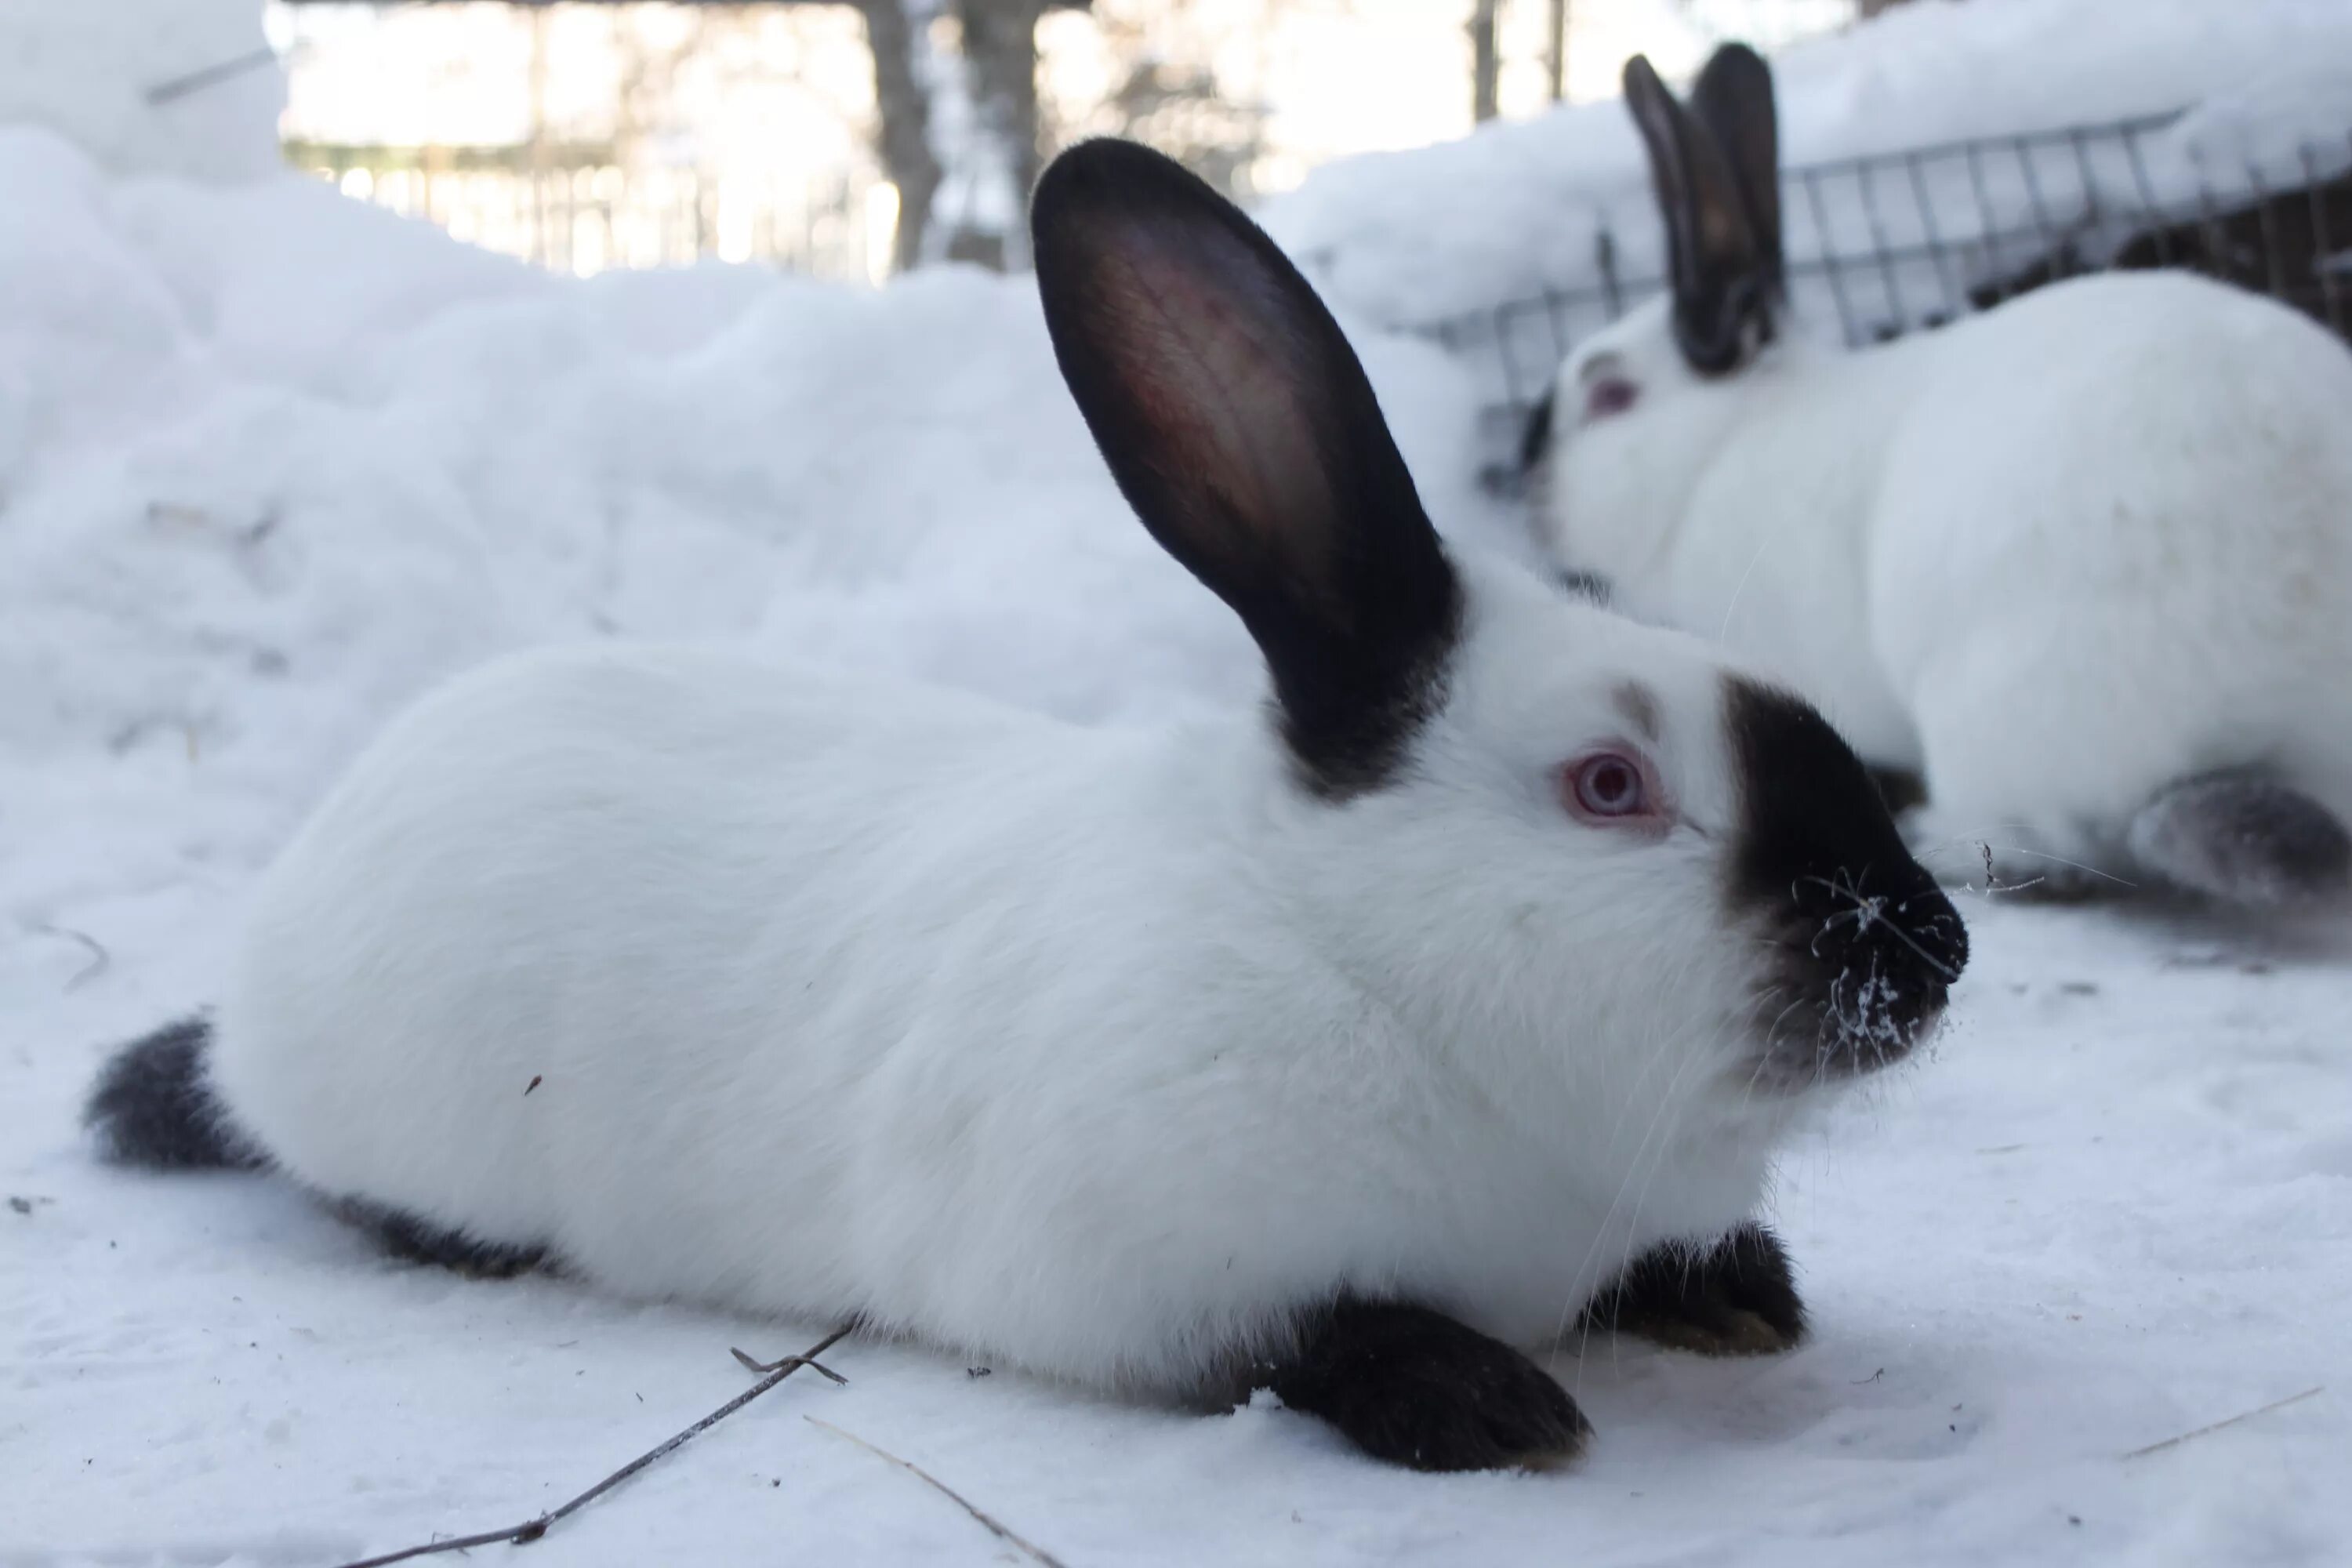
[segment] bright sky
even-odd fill
[[[271,6],[272,37],[289,51],[289,139],[363,145],[512,145],[530,141],[535,110],[556,141],[605,142],[615,136],[629,104],[643,132],[635,163],[718,174],[736,188],[838,190],[845,174],[855,202],[881,178],[866,142],[873,112],[872,76],[859,16],[845,5],[696,7],[656,4],[524,9],[479,1],[451,5]],[[1041,99],[1067,122],[1078,124],[1115,82],[1112,36],[1140,38],[1164,59],[1213,66],[1224,98],[1265,107],[1266,152],[1253,172],[1260,190],[1284,189],[1330,157],[1458,137],[1471,129],[1468,0],[1097,0],[1094,13],[1054,13],[1041,28]],[[1671,75],[1692,65],[1714,38],[1737,35],[1767,45],[1845,22],[1853,0],[1571,0],[1569,90],[1573,100],[1613,95],[1623,58],[1643,49]],[[1503,0],[1501,108],[1507,118],[1541,112],[1546,0]]]

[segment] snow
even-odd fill
[[[555,1279],[486,1283],[392,1265],[288,1191],[251,1176],[147,1177],[98,1166],[73,1121],[108,1048],[211,997],[254,877],[331,776],[393,710],[439,678],[503,649],[569,637],[677,636],[898,669],[1095,723],[1144,723],[1255,690],[1247,640],[1126,516],[1058,383],[1028,285],[949,268],[866,293],[721,267],[577,281],[533,273],[288,174],[235,175],[240,133],[135,153],[109,121],[0,125],[0,1563],[321,1564],[534,1515],[746,1387],[730,1346],[771,1358],[813,1344],[826,1328],[613,1300]],[[920,1466],[1074,1568],[1108,1563],[2328,1562],[2351,1534],[2352,1355],[2341,1329],[2352,1269],[2352,937],[2338,931],[2255,938],[2108,910],[2038,909],[1971,900],[1978,953],[1933,1058],[1860,1094],[1791,1148],[1773,1206],[1802,1268],[1818,1333],[1791,1357],[1716,1363],[1596,1339],[1555,1363],[1601,1431],[1590,1458],[1566,1474],[1429,1479],[1375,1468],[1266,1399],[1226,1419],[1138,1409],[858,1339],[828,1353],[846,1388],[803,1373],[562,1526],[532,1552],[549,1563],[1004,1562],[1009,1549],[913,1477],[803,1418],[814,1415]],[[1432,509],[1456,535],[1509,544],[1514,523],[1476,489],[1474,381],[1426,344],[1356,331]],[[1454,159],[1507,184],[1510,141],[1484,135]],[[2316,1387],[2326,1392],[2166,1449],[2135,1451]],[[2216,26],[2212,51],[2263,54]]]
[[[2343,952],[2288,954],[2105,914],[1973,907],[1979,954],[1936,1058],[1829,1120],[1791,1152],[1775,1208],[1801,1265],[1818,1330],[1809,1348],[1776,1361],[1711,1362],[1601,1340],[1555,1364],[1601,1431],[1589,1459],[1567,1474],[1429,1479],[1372,1468],[1316,1425],[1267,1406],[1217,1419],[1125,1407],[855,1339],[828,1354],[845,1389],[800,1376],[562,1527],[536,1551],[553,1562],[1005,1562],[978,1526],[910,1477],[803,1420],[814,1415],[914,1462],[1067,1563],[1510,1562],[1822,1563],[2337,1562],[2352,1514],[2339,1475],[2352,1432],[2341,1303],[2352,1280],[2352,1098]],[[577,1490],[749,1384],[728,1349],[770,1358],[814,1344],[824,1328],[614,1302],[552,1279],[476,1283],[394,1265],[266,1180],[127,1176],[93,1166],[68,1124],[98,1049],[201,994],[235,905],[188,878],[145,889],[107,877],[58,918],[104,937],[113,965],[75,989],[90,959],[75,942],[20,931],[0,973],[12,1023],[0,1187],[33,1200],[0,1257],[0,1321],[9,1324],[5,1544],[14,1562],[319,1563],[522,1519]],[[2129,1453],[2317,1386],[2326,1393],[2166,1451]]]
[[[164,173],[204,181],[240,181],[267,174],[279,163],[276,122],[286,94],[282,72],[269,59],[257,0],[7,0],[0,7],[0,123],[41,123],[66,132],[115,173]]]
[[[1862,258],[1929,239],[1959,242],[2028,226],[2037,206],[2065,229],[2095,213],[2139,208],[2147,197],[2191,217],[2202,193],[2245,193],[2250,174],[2273,191],[2352,164],[2352,9],[2336,0],[1917,0],[1848,30],[1775,54],[1784,167],[2193,110],[2170,129],[2149,135],[2138,170],[2116,148],[2095,148],[2087,170],[2063,141],[2034,155],[2032,174],[1996,156],[1985,168],[1949,159],[1923,172],[1937,230],[1927,231],[1903,171],[1865,202],[1850,175],[1825,184],[1821,213],[1796,195],[1784,203],[1790,258],[1800,265],[1826,249]],[[1594,237],[1607,230],[1623,279],[1658,279],[1663,241],[1639,141],[1614,99],[1517,122],[1495,122],[1462,142],[1329,163],[1263,213],[1270,228],[1342,303],[1382,324],[1427,324],[1601,282]],[[1907,321],[1951,302],[1952,282],[1918,262],[1902,273]]]

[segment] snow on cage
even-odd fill
[[[1781,198],[1790,252],[1789,284],[1797,308],[1856,346],[1931,328],[2061,279],[2108,268],[2185,268],[2281,299],[2352,341],[2352,115],[2337,135],[2250,136],[2206,113],[2178,110],[2099,123],[1968,139],[1785,167]],[[1508,491],[1517,479],[1516,456],[1528,417],[1576,343],[1667,287],[1656,262],[1658,217],[1645,197],[1594,205],[1589,278],[1405,326],[1463,360],[1482,390],[1481,426],[1490,486]],[[1337,258],[1330,248],[1307,253],[1308,271],[1331,272]]]

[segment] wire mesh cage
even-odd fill
[[[2283,300],[2352,342],[2352,133],[2217,154],[2179,113],[1933,145],[1788,167],[1781,180],[1790,291],[1798,311],[1835,327],[1855,347],[1932,327],[2062,279],[2106,268],[2188,268]],[[1646,205],[1596,211],[1589,270],[1577,279],[1521,298],[1409,327],[1463,359],[1483,385],[1482,426],[1496,482],[1508,486],[1529,419],[1567,354],[1585,337],[1664,289],[1656,212]]]

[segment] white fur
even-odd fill
[[[1694,376],[1673,349],[1662,300],[1581,345],[1562,369],[1539,527],[1561,563],[1605,574],[1629,613],[1722,639],[1813,700],[1870,761],[1923,771],[1935,806],[1922,839],[1952,835],[2117,869],[2126,824],[2168,783],[2220,767],[2262,763],[2352,822],[2352,354],[2312,321],[2276,303],[2185,274],[2113,274],[2056,284],[1941,330],[1854,353],[1830,351],[1787,333],[1747,367],[1712,382]],[[1629,412],[1584,423],[1581,375],[1601,354],[1616,355],[1641,395]]]
[[[1737,792],[1723,731],[1722,666],[1701,644],[1571,603],[1512,571],[1465,563],[1466,641],[1408,780],[1337,805],[1298,789],[1265,716],[1150,734],[1078,729],[938,690],[758,664],[718,652],[606,647],[528,655],[460,679],[397,721],[340,785],[265,879],[219,1024],[212,1076],[231,1116],[305,1184],[391,1205],[485,1240],[544,1244],[609,1288],[877,1326],[1094,1384],[1180,1394],[1285,1337],[1291,1316],[1345,1288],[1403,1293],[1518,1344],[1545,1342],[1631,1254],[1663,1237],[1711,1237],[1753,1211],[1792,1100],[1750,1091],[1759,954],[1730,930],[1723,901]],[[1634,680],[1655,694],[1664,721],[1654,755],[1684,821],[1664,838],[1579,824],[1561,808],[1550,769],[1630,728],[1616,691]]]

